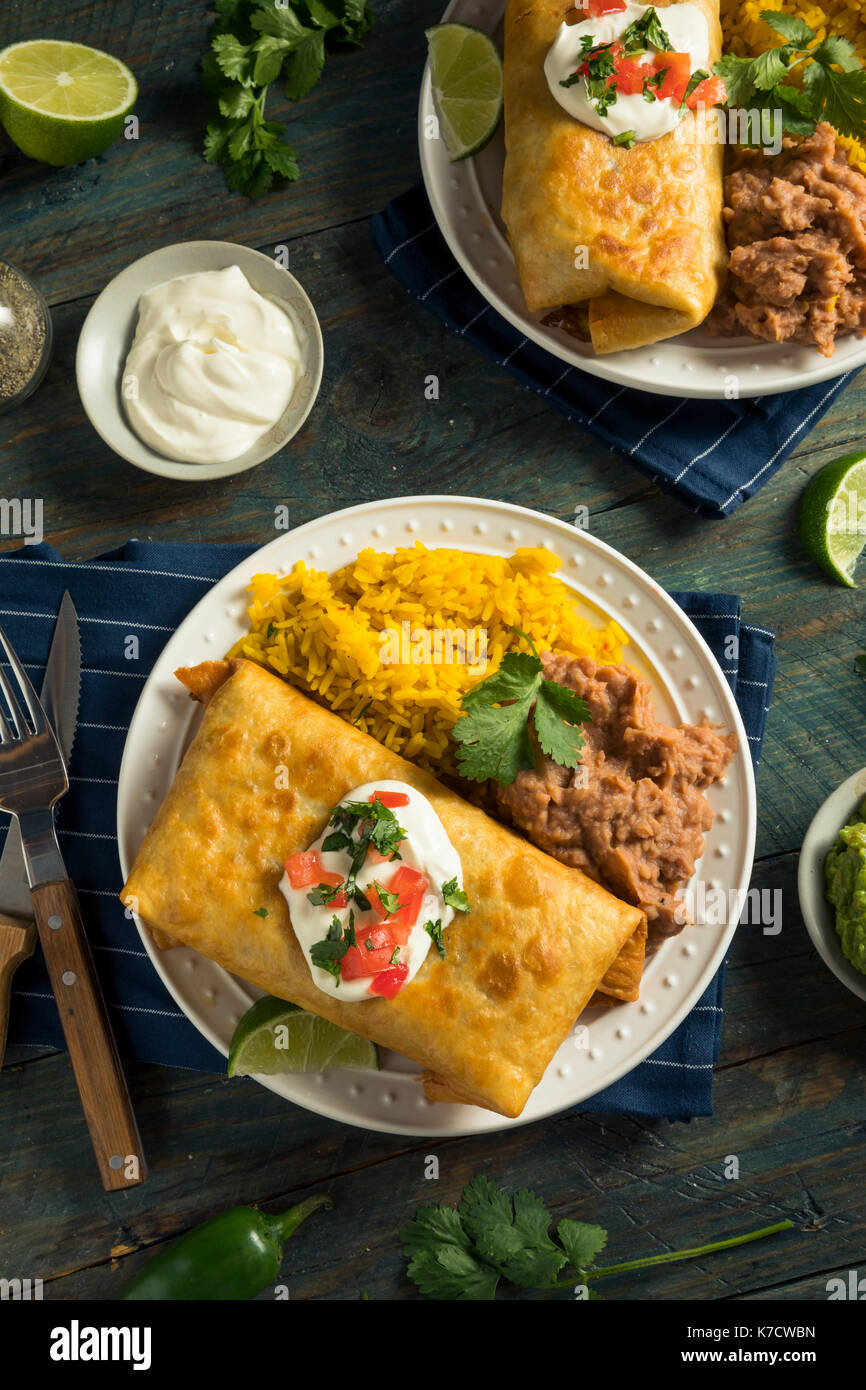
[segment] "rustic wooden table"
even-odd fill
[[[135,536],[161,539],[264,542],[273,535],[273,506],[288,503],[293,524],[366,499],[436,490],[502,498],[570,519],[577,504],[589,506],[592,529],[670,588],[708,587],[741,592],[748,620],[777,629],[780,669],[759,778],[759,829],[755,885],[783,890],[784,926],[775,938],[743,926],[731,950],[715,1117],[687,1123],[569,1113],[497,1136],[434,1142],[361,1132],[294,1108],[251,1081],[131,1064],[129,1079],[152,1170],[148,1183],[121,1196],[101,1193],[65,1053],[11,1052],[0,1082],[0,1274],[23,1269],[46,1279],[46,1298],[110,1297],[160,1244],[224,1207],[328,1189],[337,1203],[290,1245],[284,1277],[294,1298],[402,1298],[410,1294],[395,1233],[420,1202],[455,1199],[474,1171],[541,1192],[555,1213],[602,1223],[622,1259],[711,1240],[790,1217],[797,1228],[763,1245],[609,1281],[613,1298],[823,1299],[827,1277],[866,1261],[864,1009],[826,970],[811,948],[797,907],[797,849],[817,804],[866,758],[863,685],[853,665],[865,637],[860,593],[830,586],[806,558],[796,537],[796,504],[805,483],[825,462],[863,441],[866,377],[855,381],[762,493],[724,523],[697,519],[410,302],[386,272],[371,244],[367,218],[418,177],[414,114],[427,25],[439,18],[441,0],[376,0],[377,27],[363,51],[328,63],[322,83],[291,117],[303,181],[254,204],[226,192],[221,173],[199,157],[206,112],[196,74],[209,23],[204,5],[163,0],[67,0],[61,26],[49,0],[5,0],[0,44],[59,33],[106,49],[128,60],[140,80],[141,138],[81,167],[52,171],[12,155],[1,172],[0,251],[35,277],[53,306],[58,342],[48,378],[31,402],[3,422],[0,450],[3,494],[44,498],[46,538],[68,558],[87,558]],[[162,244],[201,236],[238,241],[270,253],[280,243],[320,312],[325,340],[325,380],[317,408],[295,445],[258,470],[204,487],[165,482],[126,466],[99,441],[82,412],[72,376],[77,333],[94,297],[124,265]],[[435,1199],[422,1173],[431,1150],[441,1161]],[[440,376],[441,400],[424,400],[424,377]],[[728,1155],[739,1157],[739,1180],[724,1177]]]

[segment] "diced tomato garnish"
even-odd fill
[[[665,71],[665,77],[656,90],[657,98],[662,99],[671,98],[676,102],[682,102],[691,74],[691,59],[689,53],[660,52],[655,55],[654,66],[657,72]]]
[[[384,919],[388,917],[389,912],[382,901],[375,883],[372,883],[365,888],[364,892],[372,908],[380,918]],[[385,889],[383,884],[383,891],[390,891]]]
[[[292,888],[298,889],[324,881],[322,876],[324,872],[321,860],[318,852],[313,850],[295,853],[289,856],[285,862],[285,866]]]
[[[614,86],[625,95],[642,93],[644,81],[647,76],[652,75],[655,70],[651,61],[645,61],[639,57],[623,57],[617,65],[613,79]]]
[[[367,851],[366,860],[371,864],[375,865],[390,862],[390,856],[381,854],[371,842]]]
[[[388,891],[397,894],[399,903],[398,909],[386,919],[386,924],[402,930],[410,930],[417,921],[423,899],[429,887],[429,880],[418,871],[408,866],[401,865],[388,885]]]
[[[583,0],[583,4],[579,6],[585,13],[587,18],[597,18],[612,13],[619,13],[626,10],[626,0]]]
[[[408,975],[408,965],[402,964],[397,964],[376,975],[369,987],[369,993],[393,1000],[402,988]]]
[[[378,801],[386,807],[391,809],[399,807],[404,807],[410,805],[410,797],[405,793],[389,791],[376,791],[369,796],[368,800],[372,803]]]
[[[394,932],[388,925],[383,923],[357,928],[356,933],[356,946],[349,948],[341,962],[341,975],[343,979],[354,979],[376,974],[390,967],[395,948],[401,944]]]
[[[696,109],[699,104],[708,107],[724,104],[727,100],[727,91],[724,79],[719,76],[711,76],[701,82],[687,98],[687,106],[692,109]]]

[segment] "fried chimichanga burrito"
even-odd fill
[[[520,1114],[553,1055],[627,941],[643,926],[642,912],[523,840],[431,777],[256,664],[247,661],[179,672],[188,688],[210,696],[200,727],[136,858],[121,898],[165,939],[194,948],[236,975],[418,1062],[429,1097],[472,1103],[513,1118]]]
[[[505,163],[502,210],[528,308],[533,312],[583,306],[585,334],[598,355],[646,345],[698,326],[710,312],[721,287],[726,259],[723,219],[723,150],[712,102],[723,98],[724,84],[707,74],[722,50],[718,0],[671,5],[662,0],[653,8],[629,3],[623,10],[588,19],[594,8],[572,9],[565,0],[508,0],[505,25]],[[660,51],[652,42],[690,49],[690,53]],[[581,315],[572,310],[551,318],[575,321]],[[589,63],[581,61],[581,37]]]

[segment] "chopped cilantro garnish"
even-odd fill
[[[471,911],[471,906],[467,895],[464,890],[457,885],[456,877],[443,884],[441,892],[445,903],[457,911],[467,913]]]
[[[400,948],[398,944],[395,948],[389,961],[390,965],[394,965],[399,962],[400,954]]]
[[[329,904],[335,899],[342,890],[342,886],[334,886],[322,883],[318,885],[306,895],[308,899],[314,906],[320,906]]]
[[[266,640],[271,640],[278,630],[276,625],[272,620],[268,626],[266,634]]]
[[[466,717],[459,719],[452,732],[458,744],[457,761],[460,773],[470,781],[485,781],[490,777],[505,785],[513,783],[519,771],[534,767],[534,752],[529,730],[529,715],[534,717],[535,734],[542,751],[563,767],[577,767],[581,760],[581,751],[586,741],[579,726],[592,719],[588,705],[566,686],[543,678],[543,665],[531,640],[521,633],[532,648],[532,653],[507,652],[498,670],[469,690],[461,700]]]
[[[644,101],[653,102],[658,99],[658,91],[667,76],[669,69],[666,68],[653,73],[643,79],[643,91]]]
[[[400,860],[398,846],[406,836],[406,832],[391,809],[377,799],[373,802],[343,802],[333,809],[330,823],[338,828],[323,841],[323,849],[348,849],[351,854],[351,864],[344,891],[349,899],[353,898],[362,910],[369,910],[370,903],[356,882],[356,876],[364,862],[371,843],[384,858]],[[353,838],[356,830],[359,838]]]
[[[691,75],[680,104],[679,110],[682,111],[686,108],[688,99],[701,83],[709,77],[708,73],[702,69],[698,69]]]
[[[258,908],[253,910],[254,914],[262,918],[265,918],[269,916],[269,910],[263,907]]]
[[[390,914],[396,912],[399,906],[399,895],[386,890],[379,881],[374,880],[373,885],[376,889],[380,901],[386,912]]]
[[[630,150],[636,142],[637,137],[635,130],[628,130],[616,135],[612,139],[612,144],[616,146],[623,146]]]
[[[313,944],[309,951],[312,963],[332,975],[340,983],[340,963],[350,947],[356,945],[354,926],[354,914],[350,912],[349,924],[344,930],[339,918],[335,915],[332,920],[326,938]]]
[[[670,52],[674,50],[672,40],[663,27],[654,8],[649,8],[645,14],[626,29],[622,38],[626,54],[632,54],[653,47],[659,51]]]
[[[445,950],[443,938],[443,930],[441,920],[437,919],[436,921],[427,921],[424,925],[424,930],[428,933],[442,958],[445,958]]]

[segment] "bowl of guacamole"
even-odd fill
[[[842,983],[859,998],[866,1001],[866,772],[865,768],[847,779],[820,807],[810,826],[803,843],[798,868],[798,886],[801,909],[810,937],[820,956]]]

